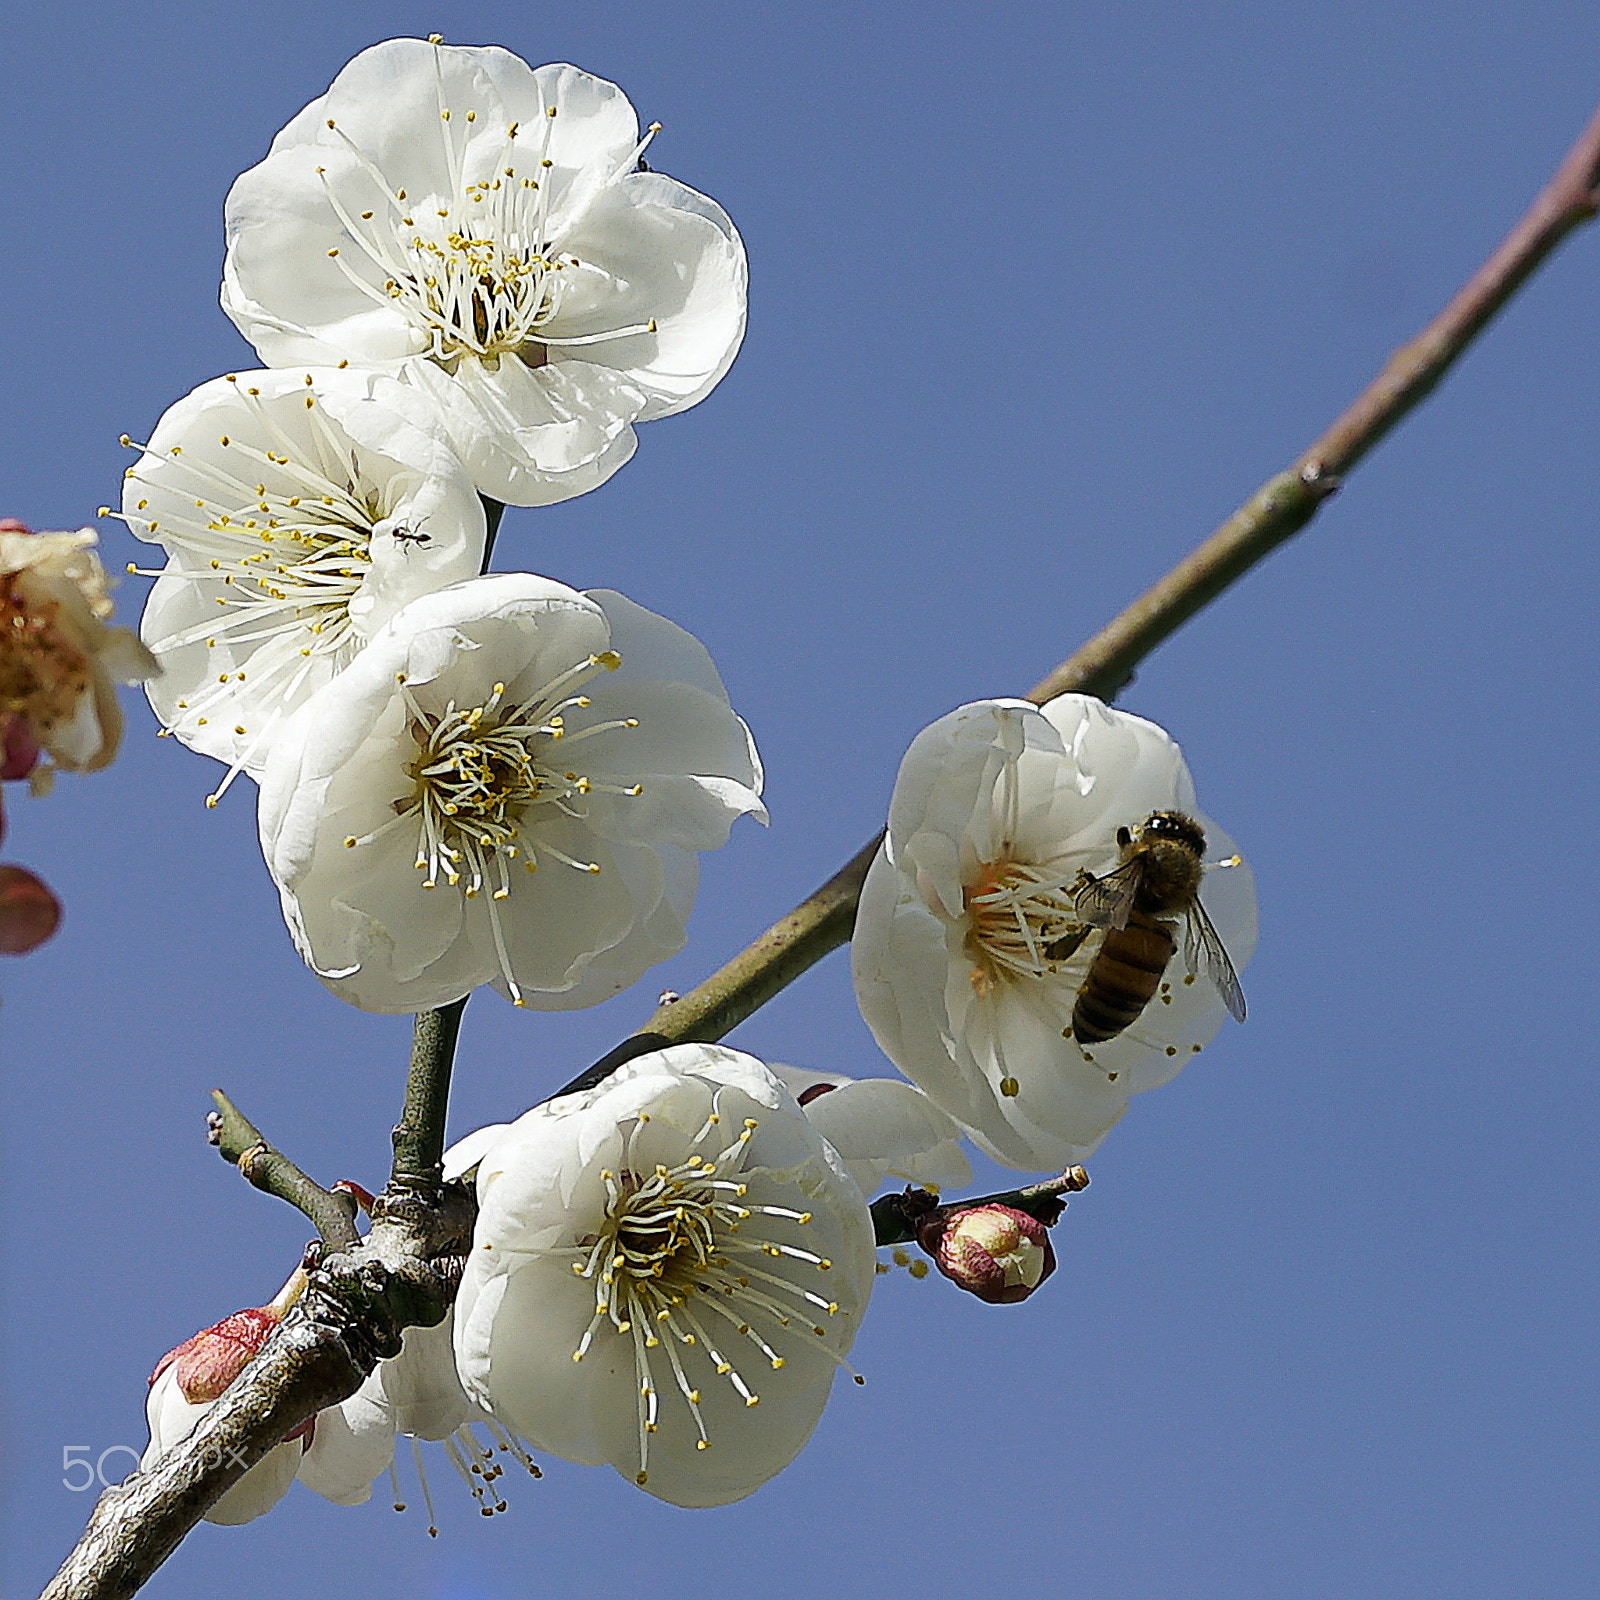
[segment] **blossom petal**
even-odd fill
[[[395,1425],[385,1406],[367,1395],[364,1388],[346,1400],[316,1414],[311,1442],[299,1463],[296,1476],[311,1489],[336,1504],[351,1506],[368,1502],[373,1481],[390,1466],[394,1455]]]
[[[408,604],[286,727],[264,775],[260,817],[263,847],[299,950],[336,993],[369,1010],[415,1010],[443,1004],[488,981],[520,1003],[563,1009],[607,998],[679,948],[697,877],[690,852],[719,845],[736,815],[759,808],[760,766],[705,654],[683,631],[611,595],[617,630],[596,601],[531,574],[502,574],[458,584]],[[657,683],[652,667],[692,681]]]
[[[547,363],[535,368],[508,354],[492,369],[482,363],[464,363],[452,374],[428,360],[412,359],[401,368],[405,381],[427,395],[441,415],[457,449],[483,492],[508,504],[548,504],[597,486],[633,454],[628,429],[644,408],[645,396],[627,375],[587,361]]]
[[[437,423],[405,386],[376,374],[297,369],[240,373],[204,384],[167,410],[124,486],[123,519],[135,534],[164,548],[169,559],[147,602],[141,631],[164,670],[146,689],[159,718],[181,741],[244,772],[259,773],[282,722],[351,660],[359,646],[408,601],[479,571],[486,534],[482,503]]]
[[[1171,933],[1176,951],[1145,997],[1138,989],[1116,991],[1132,1018],[1098,1041],[1078,1017],[1077,1004],[1110,934],[1085,910],[1085,885],[1133,862],[1148,838],[1174,839],[1163,814],[1175,813],[1208,840],[1206,859],[1192,860],[1176,883],[1202,879],[1199,897],[1235,967],[1246,962],[1255,944],[1254,891],[1229,839],[1195,808],[1192,782],[1177,746],[1159,727],[1082,695],[1064,695],[1039,710],[1022,701],[978,701],[943,718],[913,740],[897,779],[886,843],[868,873],[858,910],[851,962],[860,1008],[886,1054],[996,1160],[1022,1169],[1060,1168],[1085,1158],[1123,1113],[1131,1095],[1166,1082],[1215,1034],[1225,1009],[1212,973],[1187,971],[1192,888],[1166,890],[1137,914]]]
[[[860,1189],[870,1196],[892,1178],[938,1190],[971,1182],[971,1166],[958,1144],[964,1130],[915,1085],[891,1079],[852,1079],[841,1075],[773,1064],[771,1069],[798,1098],[808,1118],[838,1154]]]
[[[600,1087],[534,1108],[497,1142],[479,1167],[480,1215],[456,1308],[456,1363],[469,1394],[538,1445],[576,1461],[609,1463],[653,1494],[680,1505],[718,1505],[750,1493],[792,1458],[813,1429],[871,1288],[874,1258],[871,1223],[859,1190],[785,1089],[759,1062],[723,1047],[694,1045],[649,1054],[624,1064]],[[673,1214],[659,1274],[619,1272],[661,1229],[658,1190]]]
[[[747,269],[744,247],[729,217],[714,201],[667,176],[654,172],[631,174],[599,196],[567,238],[567,245],[591,270],[574,272],[550,326],[552,340],[595,337],[617,327],[638,327],[638,333],[565,349],[553,341],[554,363],[559,367],[569,352],[622,371],[648,399],[638,421],[683,411],[707,395],[730,367],[744,335]]]

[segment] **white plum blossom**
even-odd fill
[[[507,1508],[495,1485],[503,1470],[494,1457],[497,1446],[535,1476],[541,1475],[521,1442],[466,1397],[455,1368],[450,1315],[436,1325],[404,1329],[400,1353],[380,1361],[355,1394],[317,1414],[310,1444],[299,1465],[298,1479],[337,1505],[365,1504],[377,1475],[392,1468],[397,1435],[409,1438],[432,1528],[432,1500],[418,1441],[438,1442],[485,1515]],[[442,1166],[446,1180],[460,1178],[509,1128],[502,1123],[474,1131],[445,1151]],[[493,1442],[485,1445],[478,1432],[487,1432]]]
[[[697,881],[696,852],[720,846],[740,813],[760,816],[761,764],[703,646],[678,627],[607,590],[584,594],[527,573],[470,579],[410,603],[282,729],[263,774],[259,817],[263,849],[297,947],[334,993],[370,1011],[418,1011],[450,1002],[489,981],[515,1002],[547,1009],[585,1006],[607,998],[680,948]]]
[[[294,1482],[304,1449],[304,1439],[296,1437],[277,1444],[206,1510],[204,1520],[221,1525],[236,1525],[251,1521],[267,1512],[283,1497]],[[215,1401],[192,1402],[186,1398],[171,1367],[153,1381],[147,1400],[147,1420],[151,1436],[140,1461],[141,1468],[148,1469],[191,1432]]]
[[[106,575],[95,551],[97,530],[33,533],[14,518],[0,519],[0,732],[5,744],[5,777],[28,775],[36,792],[47,790],[54,770],[94,771],[110,763],[118,747],[123,723],[113,683],[139,681],[160,669],[129,629],[107,624],[112,611]]]
[[[1236,968],[1252,954],[1256,932],[1253,882],[1228,838],[1196,810],[1190,776],[1177,745],[1156,725],[1081,695],[1062,695],[1039,710],[1024,701],[990,700],[964,706],[917,735],[902,763],[891,802],[887,839],[864,884],[851,951],[856,993],[863,1015],[889,1058],[1001,1163],[1028,1170],[1066,1167],[1085,1157],[1124,1112],[1130,1096],[1169,1081],[1217,1031],[1225,1009],[1212,978],[1188,969],[1181,915],[1174,918],[1180,953],[1172,958],[1141,1015],[1112,1037],[1086,1046],[1071,1036],[1075,1004],[1106,935],[1078,911],[1086,876],[1102,878],[1124,861],[1119,829],[1136,833],[1158,810],[1182,812],[1204,830],[1207,846],[1201,901]]]
[[[739,235],[716,203],[640,162],[655,129],[641,137],[633,108],[617,86],[565,64],[532,68],[504,49],[445,46],[435,40],[392,39],[363,51],[275,137],[266,160],[237,179],[229,195],[222,305],[269,366],[338,363],[384,367],[433,398],[483,494],[512,504],[546,504],[594,489],[627,460],[634,447],[633,424],[683,410],[705,396],[729,367],[745,328],[746,263]]]
[[[479,1217],[454,1316],[457,1364],[469,1395],[536,1446],[575,1462],[607,1463],[649,1492],[678,1505],[719,1505],[746,1496],[787,1464],[810,1436],[865,1309],[874,1276],[874,1235],[865,1200],[835,1154],[773,1074],[754,1058],[716,1045],[680,1045],[629,1060],[597,1088],[557,1098],[525,1114],[484,1156],[478,1168]]]
[[[147,692],[167,732],[231,768],[258,775],[284,718],[346,665],[369,636],[409,600],[480,571],[485,541],[484,505],[425,404],[401,384],[376,374],[297,369],[242,372],[204,384],[166,411],[124,484],[122,519],[137,536],[163,546],[169,559],[148,597],[141,632],[164,668]]]
[[[392,1466],[398,1436],[409,1439],[433,1530],[432,1498],[419,1446],[421,1442],[437,1442],[485,1515],[508,1509],[496,1483],[504,1469],[495,1458],[497,1450],[509,1455],[534,1476],[541,1475],[521,1441],[466,1397],[456,1372],[452,1346],[452,1324],[449,1315],[436,1326],[406,1328],[399,1355],[381,1361],[353,1396],[317,1414],[310,1443],[297,1469],[300,1481],[334,1503],[350,1506],[367,1502],[374,1479]]]
[[[916,1086],[893,1078],[863,1079],[772,1063],[770,1069],[791,1092],[814,1126],[834,1149],[861,1190],[870,1197],[892,1179],[936,1190],[968,1184],[972,1177],[970,1164],[959,1143],[965,1131]]]

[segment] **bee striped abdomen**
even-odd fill
[[[1154,996],[1176,947],[1171,925],[1136,908],[1129,913],[1126,927],[1109,929],[1077,995],[1071,1019],[1071,1036],[1081,1045],[1092,1045],[1117,1036],[1136,1020]]]

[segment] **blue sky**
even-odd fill
[[[910,6],[385,4],[93,7],[66,3],[8,26],[0,515],[75,528],[117,492],[123,430],[139,436],[187,389],[250,358],[216,305],[226,187],[353,53],[383,36],[433,31],[610,76],[663,128],[650,160],[726,205],[751,251],[751,329],[735,369],[703,406],[643,429],[636,460],[586,499],[506,516],[496,563],[624,592],[703,638],[762,746],[773,820],[707,860],[689,948],[613,1005],[568,1017],[518,1013],[487,992],[468,1008],[452,1129],[503,1118],[548,1093],[642,1019],[660,985],[686,988],[824,878],[879,825],[898,758],[915,730],[965,699],[1025,689],[1294,456],[1483,258],[1557,162],[1600,96],[1594,9],[1580,4]],[[146,1592],[183,1600],[270,1573],[285,1593],[554,1600],[656,1581],[788,1595],[1046,1593],[1099,1600],[1588,1595],[1596,1588],[1593,1180],[1600,1086],[1587,968],[1599,874],[1591,847],[1598,234],[1576,237],[1309,530],[1152,656],[1122,700],[1184,743],[1204,808],[1234,835],[1257,871],[1262,943],[1243,979],[1251,1010],[1172,1085],[1133,1103],[1055,1236],[1061,1270],[1030,1303],[995,1309],[900,1272],[881,1280],[854,1364],[800,1461],[750,1501],[718,1512],[674,1512],[603,1470],[548,1466],[488,1525],[433,1461],[442,1538],[380,1504],[340,1511],[302,1490],[246,1529],[200,1528]],[[4,968],[4,1359],[8,1466],[0,1595],[36,1592],[90,1509],[61,1483],[63,1447],[142,1447],[144,1376],[167,1346],[278,1287],[309,1231],[302,1217],[244,1187],[202,1142],[214,1083],[318,1177],[382,1181],[409,1027],[329,998],[297,960],[260,861],[246,786],[208,813],[211,765],[163,740],[133,699],[120,762],[39,802],[9,791],[5,858],[29,862],[63,894],[68,920],[52,946]],[[889,1071],[856,1014],[838,954],[732,1036],[758,1055],[863,1075]],[[141,552],[105,523],[111,565]]]

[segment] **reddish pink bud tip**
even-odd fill
[[[54,934],[61,920],[61,906],[54,894],[36,875],[19,865],[0,864],[0,953],[17,956],[32,951]]]
[[[370,1215],[376,1197],[366,1188],[352,1180],[341,1179],[334,1182],[331,1186],[332,1192],[349,1194],[353,1198],[364,1213]]]
[[[280,1318],[270,1308],[248,1308],[235,1313],[186,1340],[163,1357],[151,1375],[152,1384],[171,1366],[176,1384],[188,1402],[197,1403],[217,1399],[260,1350]]]

